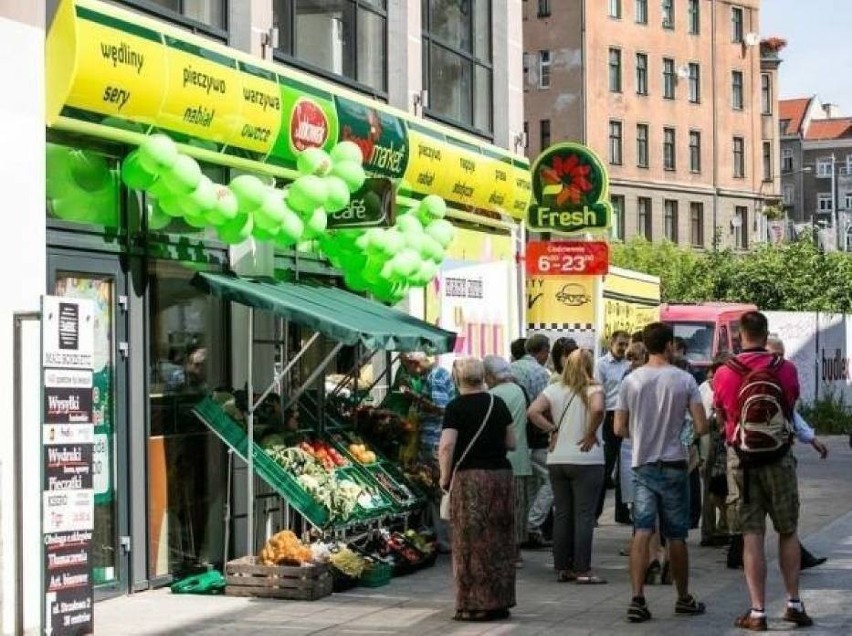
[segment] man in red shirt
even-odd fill
[[[733,505],[744,537],[744,568],[752,609],[736,619],[735,626],[760,632],[767,629],[765,606],[766,563],[764,547],[767,513],[779,535],[779,563],[788,599],[784,620],[800,626],[810,626],[813,622],[806,613],[799,596],[800,552],[797,530],[799,511],[799,500],[795,458],[790,451],[773,462],[744,469],[734,448],[739,414],[738,396],[743,380],[742,376],[726,365],[718,369],[714,377],[714,405],[724,422],[728,449],[729,493],[728,502]],[[767,351],[768,325],[766,317],[758,311],[744,313],[739,322],[743,351],[736,358],[749,369],[767,369],[776,357]],[[798,371],[790,361],[783,361],[776,372],[777,380],[783,392],[787,407],[791,411],[799,397]]]

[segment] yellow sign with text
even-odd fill
[[[265,156],[271,151],[282,125],[282,98],[276,73],[242,62],[239,63],[240,75],[239,96],[241,103],[240,114],[233,137],[228,140],[228,145],[236,146],[250,150]]]
[[[614,331],[620,330],[632,333],[641,329],[647,324],[659,320],[660,312],[660,282],[659,278],[624,269],[611,267],[609,272],[604,278],[603,294],[604,304],[604,338],[608,339]]]
[[[527,324],[535,324],[556,323],[561,325],[572,323],[591,325],[595,322],[595,276],[535,276],[527,278],[526,285],[527,307]]]

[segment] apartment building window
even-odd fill
[[[621,92],[622,88],[621,50],[617,48],[609,48],[609,88],[610,92]]]
[[[644,53],[636,53],[636,90],[637,94],[644,95],[648,95],[648,56]]]
[[[816,176],[819,178],[831,178],[833,169],[832,157],[823,157],[816,160]]]
[[[614,18],[621,19],[622,15],[622,9],[621,0],[609,0],[609,9],[608,16]]]
[[[674,0],[662,0],[662,25],[664,29],[675,29]]]
[[[551,11],[550,0],[538,0],[538,12],[537,16],[540,18],[550,17]]]
[[[733,176],[736,178],[745,178],[745,142],[743,137],[733,137]]]
[[[422,0],[423,13],[423,87],[429,90],[429,115],[452,124],[490,135],[493,128],[492,89],[493,77],[492,54],[492,0],[471,0],[462,3],[443,0]],[[356,0],[361,4],[375,3],[375,0]]]
[[[833,201],[831,193],[819,193],[817,196],[818,211],[823,212],[833,212]]]
[[[129,4],[136,4],[143,8],[148,7],[157,12],[165,11],[185,19],[190,22],[201,25],[215,31],[225,32],[227,28],[227,4],[225,0],[133,0],[129,2],[125,1]]]
[[[697,173],[701,172],[701,132],[692,130],[689,134],[689,158],[690,172]]]
[[[688,7],[688,33],[696,35],[700,33],[700,0],[689,0]]]
[[[790,206],[794,205],[795,195],[795,186],[791,184],[784,184],[782,192],[783,202],[785,206]]]
[[[744,206],[736,206],[733,223],[734,235],[734,244],[736,249],[746,249],[748,246],[748,209]]]
[[[704,216],[703,203],[699,202],[690,202],[690,241],[692,246],[700,248],[704,246]]]
[[[772,145],[771,141],[762,141],[762,155],[763,177],[763,181],[772,181],[773,177],[773,166]]]
[[[551,145],[551,122],[549,119],[540,120],[540,150],[544,150]]]
[[[700,103],[700,67],[698,63],[688,63],[688,70],[689,101],[693,103]]]
[[[793,150],[789,148],[783,148],[781,156],[781,172],[783,173],[792,172],[794,168]]]
[[[731,34],[732,42],[737,43],[742,43],[744,39],[744,13],[742,7],[731,7]]]
[[[742,110],[744,107],[744,90],[743,71],[732,71],[732,107],[737,110]]]
[[[387,13],[386,0],[337,0],[333,2],[318,3],[311,0],[272,0],[273,24],[279,31],[279,44],[276,54],[300,62],[326,73],[361,85],[380,93],[387,92]],[[433,103],[440,104],[439,94],[433,93]],[[461,13],[448,10],[461,20]],[[448,86],[452,84],[446,77],[442,80]]]
[[[673,59],[669,58],[663,58],[663,97],[666,99],[675,99],[675,63]]]
[[[609,125],[609,160],[612,165],[622,165],[622,148],[623,144],[622,133],[622,124],[620,121],[610,120]]]
[[[526,93],[529,89],[530,82],[531,54],[525,52],[522,57],[523,63],[523,89]]]
[[[845,192],[843,197],[844,209],[848,210],[852,209],[852,192]],[[849,234],[848,230],[846,234]]]
[[[652,240],[652,202],[650,198],[644,197],[637,197],[637,234],[648,240]]]
[[[763,73],[761,76],[761,112],[765,115],[771,115],[773,111],[772,104],[773,100],[773,96],[771,76],[767,73]]]
[[[787,133],[790,123],[790,119],[779,119],[779,132],[781,136],[789,134]]]
[[[675,150],[676,146],[676,137],[675,128],[663,128],[663,157],[664,169],[667,170],[672,171],[676,169],[676,154]]]
[[[529,122],[524,120],[523,129],[523,146],[525,150],[529,148]]]
[[[624,240],[625,234],[625,197],[620,195],[612,195],[610,200],[613,210],[613,215],[611,231],[611,238],[614,240]]]
[[[636,151],[637,155],[637,166],[643,168],[649,168],[649,128],[648,124],[643,124],[637,124],[636,135],[636,141],[637,147]]]
[[[539,74],[538,89],[546,89],[550,87],[551,54],[550,50],[540,50],[538,57],[538,68]]]
[[[678,202],[674,200],[664,200],[664,238],[674,243],[678,243]]]
[[[648,24],[648,7],[647,0],[635,0],[635,22],[639,24]]]

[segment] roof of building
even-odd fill
[[[783,100],[779,100],[779,121],[789,120],[786,130],[781,131],[785,135],[795,135],[800,134],[803,122],[809,107],[814,97]]]
[[[821,119],[816,119],[812,120],[806,130],[804,138],[811,141],[842,139],[852,138],[852,117],[842,117],[844,118]]]

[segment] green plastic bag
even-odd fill
[[[183,594],[219,594],[224,592],[226,585],[226,581],[222,574],[214,569],[210,571],[195,575],[189,576],[174,582],[170,587],[172,593]]]

